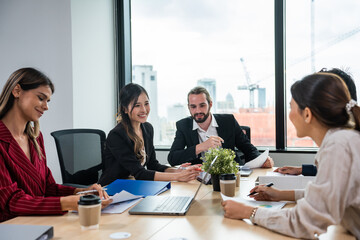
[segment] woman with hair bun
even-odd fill
[[[314,239],[326,231],[328,226],[340,224],[360,240],[360,115],[360,109],[355,100],[351,99],[349,92],[342,78],[332,73],[319,72],[305,77],[301,80],[294,83],[291,88],[292,99],[290,104],[291,108],[289,117],[296,129],[298,137],[310,136],[320,148],[314,159],[318,169],[315,181],[308,184],[305,190],[280,190],[272,187],[260,186],[254,188],[250,191],[257,193],[251,196],[256,200],[278,201],[282,200],[297,201],[295,208],[273,211],[263,208],[256,208],[232,201],[226,201],[222,202],[225,217],[236,219],[249,218],[253,223],[290,236],[300,238]]]

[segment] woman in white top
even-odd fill
[[[329,73],[317,73],[305,77],[291,86],[292,99],[290,104],[291,110],[289,117],[296,129],[298,137],[310,136],[320,148],[315,158],[315,162],[318,168],[318,173],[314,182],[308,184],[305,190],[280,190],[270,187],[258,186],[250,191],[258,193],[252,196],[257,200],[268,200],[275,201],[284,200],[297,201],[297,205],[293,208],[274,211],[263,208],[256,208],[232,201],[226,201],[222,202],[225,217],[236,219],[250,218],[252,222],[278,232],[295,237],[313,239],[327,231],[327,226],[340,224],[359,239],[360,235],[360,116],[360,110],[355,101],[350,98],[349,92],[344,82],[339,76]]]

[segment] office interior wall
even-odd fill
[[[72,51],[73,73],[73,96],[74,102],[73,106],[74,128],[92,128],[104,130],[107,133],[114,127],[115,123],[116,104],[115,71],[114,61],[115,57],[114,28],[114,12],[112,0],[71,0],[72,36]]]
[[[62,182],[58,158],[54,141],[50,134],[53,131],[61,129],[78,128],[95,128],[102,129],[107,133],[115,124],[114,51],[114,43],[113,0],[60,0],[0,0],[0,85],[1,89],[12,72],[23,67],[34,67],[44,72],[54,82],[55,92],[49,105],[49,111],[44,114],[40,121],[41,130],[44,136],[48,164],[57,183]]]
[[[40,120],[40,127],[44,137],[47,160],[47,164],[52,171],[56,181],[61,183],[61,178],[56,150],[54,140],[49,134],[56,129],[73,128],[73,103],[72,90],[73,92],[72,69],[71,30],[71,21],[70,0],[34,0],[30,1],[26,0],[1,0],[0,5],[0,84],[1,89],[12,72],[23,67],[34,67],[44,72],[53,82],[55,86],[55,92],[49,104],[49,109]]]

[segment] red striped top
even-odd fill
[[[2,121],[0,121],[0,222],[21,215],[37,215],[60,214],[64,213],[61,209],[60,196],[65,196],[73,194],[75,188],[56,184],[51,172],[46,163],[46,157],[40,159],[32,142],[29,139],[29,144],[31,159],[30,161],[25,154]],[[43,137],[41,133],[37,139],[44,157],[45,155]]]

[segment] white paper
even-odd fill
[[[221,196],[223,200],[223,201],[232,200],[238,202],[243,203],[250,206],[256,207],[260,207],[272,209],[280,209],[284,207],[286,203],[284,202],[265,201],[257,201],[253,199],[245,199],[241,197],[228,197],[224,195],[221,192]]]
[[[245,167],[254,168],[258,168],[262,167],[262,166],[266,160],[269,154],[269,149],[266,149],[263,153],[256,158],[248,162],[244,165]]]
[[[142,199],[140,198],[136,199],[123,202],[119,202],[114,204],[112,204],[102,210],[102,213],[107,213],[112,214],[121,213],[128,209],[129,208],[134,205],[139,201]]]
[[[139,201],[141,200],[143,196],[135,195],[132,194],[124,190],[121,191],[121,192],[114,195],[110,197],[113,201],[110,205],[103,209],[102,208],[102,213],[112,213],[110,214],[117,213],[121,213],[128,209],[130,207],[134,205]]]
[[[315,181],[316,177],[312,176],[305,176],[301,175],[299,176],[289,175],[285,175],[281,174],[279,175],[271,173],[271,174],[264,176],[259,176],[258,179],[259,184],[267,184],[271,182],[275,185],[272,186],[275,187],[279,189],[305,189],[308,183],[311,182]]]
[[[304,176],[302,175],[296,175],[284,174],[277,172],[268,172],[267,171],[266,176],[275,176],[279,177],[290,176],[295,176],[293,177],[300,176]]]
[[[134,195],[124,190],[123,189],[120,193],[116,193],[116,194],[110,197],[114,201],[110,204],[114,204],[117,203],[131,200],[136,199],[142,198],[144,196],[138,195]]]

